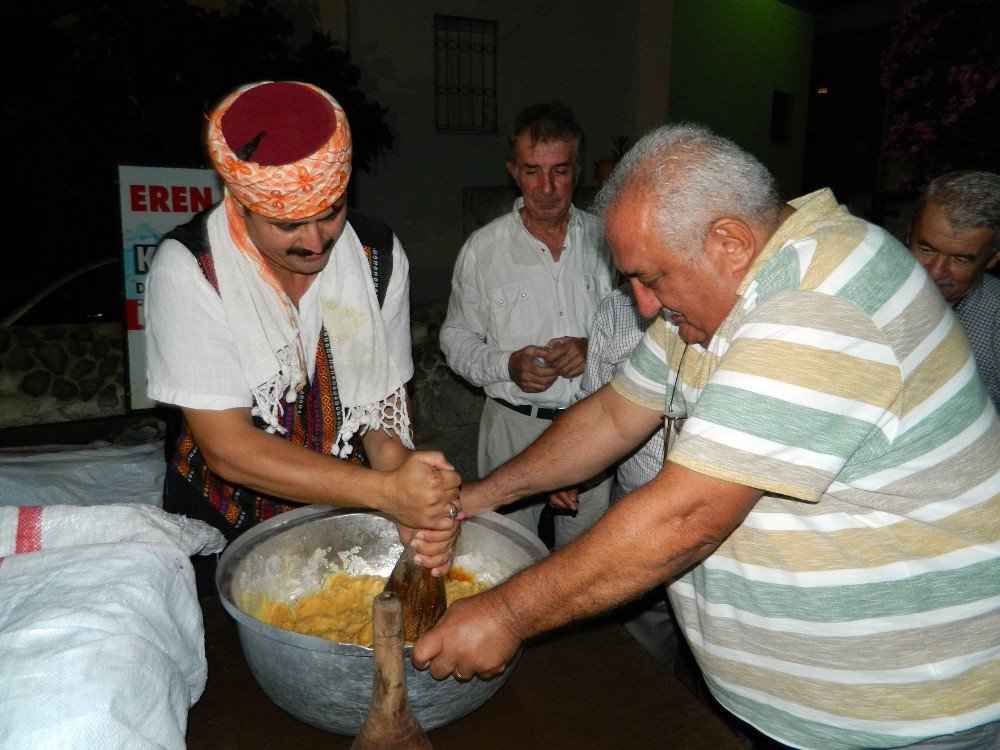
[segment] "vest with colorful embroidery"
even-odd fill
[[[227,482],[209,469],[186,420],[180,412],[173,446],[173,454],[169,460],[164,489],[164,509],[208,522],[220,530],[231,540],[253,526],[301,504]],[[321,331],[316,353],[315,374],[294,403],[288,405],[281,417],[285,435],[277,435],[309,449],[329,455],[343,415],[328,336],[325,327]],[[348,208],[348,222],[357,234],[368,257],[379,304],[383,303],[392,270],[393,235],[389,226]],[[174,229],[163,238],[178,240],[194,255],[204,276],[218,293],[219,288],[206,231],[209,208],[197,215],[189,222]],[[357,437],[349,461],[367,463]],[[254,426],[264,430],[265,422],[254,416]]]

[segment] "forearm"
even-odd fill
[[[390,507],[389,495],[391,491],[385,474],[308,449],[254,427],[250,420],[248,410],[241,409],[212,412],[184,409],[199,447],[210,469],[228,482],[266,494],[298,502],[336,505],[347,507],[365,507],[382,510]]]
[[[526,569],[495,590],[511,613],[520,638],[524,639],[581,618],[592,616],[631,600],[659,584],[667,582],[711,554],[740,523],[761,494],[758,490],[704,477],[670,463],[658,477],[616,503],[601,520],[575,542],[554,553],[543,562]]]
[[[406,448],[399,437],[383,428],[377,430],[369,429],[362,438],[365,454],[372,468],[381,471],[391,471],[401,466],[412,453],[410,449]]]
[[[561,414],[545,432],[523,452],[498,468],[482,481],[477,489],[490,498],[496,508],[525,497],[546,491],[575,485],[594,476],[615,463],[648,437],[659,423],[658,415],[629,402],[606,386]]]
[[[381,429],[369,429],[365,431],[361,439],[365,454],[372,468],[382,471],[391,471],[398,468],[414,453],[403,444],[401,437],[383,426]],[[413,407],[408,388],[405,392],[406,411],[409,415],[413,415]],[[395,396],[389,400],[390,407],[395,408]],[[412,445],[412,430],[409,436]]]
[[[474,386],[482,387],[496,383],[510,381],[508,366],[511,352],[502,350],[494,345],[486,343],[473,331],[450,326],[442,326],[440,337],[441,347],[449,367],[458,375]]]

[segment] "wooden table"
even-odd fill
[[[619,624],[606,622],[564,631],[528,646],[510,679],[487,703],[467,716],[428,733],[435,750],[613,749],[739,750],[743,747],[729,729],[625,632]],[[245,663],[235,624],[216,598],[203,599],[209,672],[207,689],[189,714],[187,750],[273,750],[322,748],[326,750],[349,749],[353,738],[331,734],[302,723],[275,705],[258,686]]]

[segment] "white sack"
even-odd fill
[[[184,749],[188,710],[203,694],[207,675],[203,624],[189,554],[221,550],[225,543],[220,533],[206,524],[170,515],[157,508],[125,505],[94,508],[0,508],[0,598],[0,748],[82,748],[103,750]],[[39,551],[10,555],[10,546],[17,543],[19,525],[21,544],[37,538]]]
[[[82,446],[54,445],[0,450],[0,505],[54,505],[58,504],[91,505],[134,502],[162,505],[163,484],[166,466],[162,441],[131,446],[121,446],[103,440]]]
[[[220,532],[205,522],[166,512],[152,505],[120,504],[84,508],[70,505],[39,507],[0,507],[0,558],[13,554],[18,550],[19,535],[22,552],[26,543],[34,545],[26,551],[89,544],[114,543],[129,541],[165,544],[176,546],[186,555],[218,553],[225,547],[225,539]],[[28,542],[27,537],[36,535],[38,540]]]

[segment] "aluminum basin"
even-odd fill
[[[402,548],[394,524],[381,514],[309,505],[278,516],[246,532],[229,545],[218,562],[216,581],[223,606],[236,622],[245,658],[258,684],[278,706],[305,723],[338,734],[356,736],[368,711],[372,682],[372,649],[281,629],[250,616],[258,597],[265,596],[289,602],[319,588],[326,575],[341,569],[350,573],[388,576]],[[466,520],[455,550],[455,564],[474,573],[479,580],[494,585],[548,554],[543,543],[520,525],[494,512]],[[404,649],[409,700],[424,730],[440,727],[475,710],[498,691],[513,671],[520,656],[520,650],[502,674],[489,680],[474,679],[462,683],[450,678],[440,682],[413,668],[409,661],[410,647]]]

